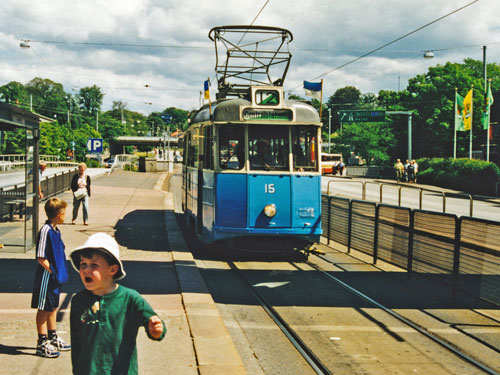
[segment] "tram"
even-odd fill
[[[303,102],[285,99],[281,80],[272,84],[260,82],[244,85],[230,85],[222,78],[219,82],[219,94],[216,101],[204,105],[190,116],[190,126],[184,136],[184,148],[182,194],[182,206],[187,224],[198,240],[205,244],[212,244],[221,241],[229,242],[231,246],[238,248],[253,246],[260,249],[283,248],[305,249],[318,241],[322,232],[321,222],[320,119],[316,110],[310,105]],[[226,26],[212,29],[210,33],[228,33],[238,28],[246,33],[263,31],[267,34],[274,31],[282,38],[290,32],[283,29],[253,26]]]

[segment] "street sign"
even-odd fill
[[[381,122],[385,120],[385,110],[343,110],[338,112],[339,116],[339,121],[342,123],[368,122]]]
[[[103,139],[97,139],[89,138],[87,144],[87,150],[91,153],[102,153],[103,143]]]

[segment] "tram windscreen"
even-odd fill
[[[227,169],[240,170],[244,168],[245,162],[244,133],[244,127],[219,127],[219,165],[221,169]]]
[[[248,134],[249,145],[248,143],[250,166],[250,170],[289,170],[289,139],[288,126],[257,125],[249,127]]]
[[[317,128],[310,126],[292,126],[292,147],[294,170],[299,171],[306,171],[317,170],[318,151],[317,136]]]

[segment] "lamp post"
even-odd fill
[[[331,107],[328,108],[329,118],[328,116],[329,121],[329,125],[328,140],[328,152],[331,153]]]

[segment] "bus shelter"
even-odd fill
[[[39,132],[40,116],[18,107],[0,102],[0,252],[27,252],[35,246],[39,220],[38,208],[39,200],[38,192],[39,180]]]

